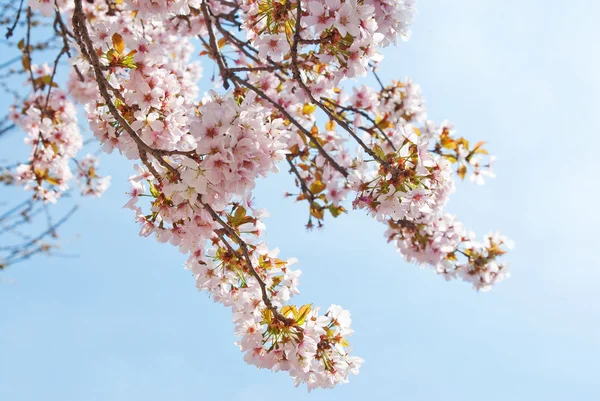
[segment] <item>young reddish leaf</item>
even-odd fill
[[[322,220],[324,216],[323,208],[317,205],[318,206],[311,206],[310,210],[310,214],[314,217],[320,220]]]
[[[123,38],[120,34],[116,33],[115,32],[112,36],[112,41],[114,49],[119,53],[117,54],[122,54],[125,48],[125,43]]]

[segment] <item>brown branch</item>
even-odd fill
[[[222,226],[224,231],[227,235],[230,238],[239,246],[250,273],[257,281],[260,287],[263,301],[268,309],[272,311],[277,320],[287,323],[290,323],[290,319],[284,317],[272,303],[267,293],[267,287],[265,283],[253,266],[247,244],[232,227],[227,224],[210,205],[203,202],[201,195],[198,195],[198,201],[211,216],[213,220],[217,222]],[[216,234],[220,237],[220,233]]]
[[[31,24],[31,18],[32,14],[30,6],[28,7],[27,12],[27,27],[26,40],[24,50],[24,52],[29,61],[29,65],[31,62],[30,42]],[[33,72],[30,65],[28,69],[34,92],[37,91],[37,86],[34,79]]]
[[[49,235],[51,235],[56,232],[56,229],[66,222],[77,210],[79,206],[74,206],[71,210],[55,223],[48,227],[48,229],[18,247],[20,250],[13,251],[11,255],[4,259],[4,262],[0,263],[0,269],[2,269],[9,265],[25,259],[29,257],[35,253],[42,252],[50,248],[42,246],[39,249],[29,253],[25,252],[39,241]],[[20,253],[22,256],[18,257]]]
[[[60,31],[56,30],[58,35],[62,37],[63,41],[63,48],[66,52],[69,58],[72,56],[70,51],[68,37],[74,38],[74,36],[68,29],[65,24],[59,11],[57,9],[55,19],[55,24],[59,25]],[[74,68],[79,78],[80,82],[84,82],[85,80],[79,68],[75,64]]]
[[[314,193],[310,190],[305,181],[301,176],[295,164],[293,163],[292,158],[289,154],[286,158],[287,161],[290,166],[290,171],[295,174],[298,180],[302,191],[307,198],[311,203],[311,204],[315,201],[315,197]]]
[[[347,170],[336,162],[332,157],[323,147],[314,135],[300,124],[294,117],[292,117],[286,109],[267,95],[260,89],[235,75],[231,75],[230,79],[239,82],[241,85],[246,87],[270,103],[308,138],[319,151],[329,164],[345,177],[349,175]]]
[[[343,106],[341,104],[337,103],[330,99],[323,97],[321,99],[329,103],[335,107],[340,108],[343,110],[348,111],[359,114],[366,118],[370,122],[372,123],[374,128],[378,130],[395,152],[396,149],[390,138],[387,135],[370,115],[364,111],[353,107]],[[365,127],[357,127],[366,131],[370,130]]]
[[[12,26],[7,29],[7,34],[6,32],[5,38],[8,39],[12,36],[20,18],[21,13],[23,4],[23,0],[20,0],[20,2],[16,17],[14,22]]]
[[[73,15],[73,23],[76,39],[82,49],[86,49],[89,60],[92,65],[100,91],[112,115],[124,128],[132,137],[138,146],[142,160],[148,165],[149,169],[153,168],[144,155],[146,152],[151,154],[172,173],[177,171],[165,161],[160,153],[147,145],[141,140],[127,122],[120,114],[112,102],[97,54],[93,50],[93,46],[85,25],[85,16],[82,9],[81,0],[75,0],[75,11]],[[249,253],[248,246],[236,232],[236,231],[220,218],[218,214],[208,205],[202,201],[202,197],[199,194],[198,201],[211,216],[216,221],[221,225],[227,234],[240,248],[247,264],[251,275],[256,278],[260,286],[263,300],[265,304],[273,313],[277,319],[288,324],[290,319],[285,318],[272,303],[268,296],[266,284],[254,268]],[[156,177],[160,181],[158,172],[152,169],[151,171]],[[211,41],[211,45],[216,45],[213,33]],[[203,8],[206,16],[207,15],[206,6],[203,2]]]
[[[86,24],[86,17],[83,11],[81,0],[75,0],[75,9],[73,15],[73,24],[76,40],[93,68],[99,90],[106,103],[106,105],[113,116],[123,128],[132,138],[137,145],[141,157],[142,151],[151,155],[163,166],[173,174],[177,174],[177,170],[166,161],[163,157],[163,153],[149,146],[138,136],[136,131],[132,128],[124,117],[120,113],[114,104],[108,90],[109,84],[103,74],[99,58],[94,49]]]
[[[364,149],[366,153],[381,164],[386,165],[388,163],[383,160],[357,136],[349,125],[343,120],[333,114],[328,107],[314,97],[311,91],[307,86],[301,76],[298,64],[298,48],[301,38],[300,34],[301,26],[301,21],[302,11],[301,0],[298,0],[297,5],[297,9],[295,25],[294,40],[291,48],[291,52],[293,72],[294,79],[295,79],[313,102],[318,105],[320,109],[326,113],[330,119],[335,121],[350,134],[351,137]]]
[[[209,35],[209,39],[211,56],[217,63],[223,83],[224,88],[228,90],[229,86],[228,79],[231,74],[227,68],[219,50],[213,30],[211,18],[209,14],[207,6],[204,0],[201,5],[201,9],[204,17],[207,29]]]

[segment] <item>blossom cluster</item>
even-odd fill
[[[249,245],[247,250],[237,251],[223,239],[215,240],[215,245],[204,252],[200,249],[191,255],[185,266],[196,274],[198,288],[209,292],[216,301],[231,307],[239,346],[247,363],[276,371],[287,371],[297,384],[306,383],[309,390],[319,387],[326,388],[346,382],[349,374],[357,374],[363,359],[349,355],[347,337],[353,333],[349,312],[336,305],[331,305],[323,315],[320,310],[309,305],[299,307],[289,304],[290,298],[298,292],[300,271],[291,269],[296,259],[284,261],[277,258],[278,249],[270,250],[264,242],[257,242],[263,225],[256,217],[246,216],[246,210],[236,205],[231,224],[243,234]],[[243,255],[246,251],[258,278],[250,275]],[[266,305],[263,299],[263,290],[269,294],[270,304]],[[259,210],[255,215],[263,214]]]
[[[20,164],[14,173],[15,182],[34,192],[34,197],[44,202],[55,203],[60,196],[69,188],[69,182],[73,177],[70,164],[82,146],[82,137],[77,122],[77,112],[75,107],[64,92],[57,88],[53,88],[49,92],[45,90],[47,86],[53,86],[51,68],[47,65],[35,66],[31,67],[35,74],[34,79],[37,89],[18,108],[14,105],[11,109],[10,117],[27,135],[24,142],[32,148],[27,163]],[[87,165],[87,161],[82,163],[88,169],[78,171],[78,177],[86,181],[81,190],[84,195],[91,194],[98,196],[107,188],[110,177],[99,178]]]
[[[483,141],[472,145],[447,122],[437,125],[428,119],[419,85],[407,80],[375,89],[365,86],[342,90],[345,80],[366,75],[382,58],[379,48],[408,37],[415,10],[414,0],[234,0],[124,0],[57,2],[52,4],[32,1],[30,7],[50,16],[56,5],[69,22],[74,48],[68,85],[71,98],[83,105],[92,131],[107,153],[115,150],[137,162],[126,207],[133,211],[142,236],[154,236],[158,242],[171,244],[189,256],[185,267],[194,274],[197,288],[208,293],[215,301],[231,308],[238,344],[246,362],[261,368],[288,372],[297,385],[328,388],[347,381],[350,374],[357,374],[364,360],[351,355],[347,337],[352,334],[350,314],[335,304],[325,310],[309,305],[295,305],[290,302],[298,292],[299,270],[292,269],[295,259],[283,260],[264,242],[266,212],[253,207],[252,194],[257,178],[269,176],[287,162],[298,189],[295,198],[308,204],[308,228],[323,222],[327,213],[336,218],[347,211],[349,200],[355,209],[362,209],[387,226],[386,237],[410,261],[431,266],[438,274],[470,282],[478,290],[486,290],[509,275],[507,264],[499,259],[511,243],[499,234],[489,234],[481,242],[445,209],[456,176],[480,183],[494,175]],[[51,201],[72,175],[66,163],[81,146],[74,107],[59,90],[51,90],[47,106],[39,107],[46,92],[37,91],[14,116],[36,149],[30,164],[21,168],[19,179]],[[203,49],[199,55],[210,57],[225,92],[210,91],[199,100],[198,82],[203,71],[198,61],[192,60],[196,36]],[[78,176],[85,193],[99,195],[109,181],[96,175],[96,159],[90,156],[78,163]],[[317,119],[326,116],[324,125]]]
[[[330,387],[347,380],[348,375],[357,372],[362,360],[348,354],[346,336],[351,334],[349,314],[338,307],[332,307],[322,317],[316,309],[299,308],[285,304],[296,291],[298,272],[288,268],[288,263],[269,258],[265,243],[245,246],[246,259],[235,238],[260,237],[264,228],[260,220],[245,215],[245,209],[235,203],[237,198],[247,203],[257,177],[277,170],[277,163],[285,158],[289,135],[282,119],[271,117],[272,112],[259,103],[253,94],[237,97],[230,93],[222,95],[213,92],[196,104],[192,104],[195,94],[190,89],[199,77],[192,75],[189,60],[189,48],[183,39],[174,52],[172,29],[155,15],[151,27],[124,13],[97,22],[90,30],[90,38],[103,52],[99,62],[108,73],[103,77],[112,88],[120,88],[115,106],[124,121],[118,120],[98,92],[84,91],[95,96],[85,106],[92,131],[110,152],[114,147],[129,158],[139,158],[146,163],[131,178],[131,200],[125,205],[134,210],[143,236],[154,235],[159,242],[169,242],[191,256],[187,267],[196,275],[198,288],[207,292],[217,301],[232,307],[236,329],[246,361],[263,368],[288,371],[298,384],[307,383],[308,387]],[[227,241],[207,209],[222,216],[236,234]],[[95,72],[82,57],[77,63],[86,75]],[[303,311],[303,317],[293,320],[287,316],[297,310]],[[268,306],[262,297],[261,286],[268,289]],[[139,204],[145,197],[152,202],[146,210]],[[156,157],[155,150],[168,152],[169,158]],[[216,246],[206,250],[207,242]]]
[[[471,180],[482,184],[484,174],[492,177],[491,160],[486,164],[481,157],[487,154],[482,141],[471,148],[465,138],[456,138],[452,125],[445,121],[440,128],[427,118],[419,87],[408,81],[395,83],[377,92],[364,86],[355,89],[348,99],[341,95],[336,101],[330,100],[331,105],[348,113],[347,120],[364,132],[365,151],[380,162],[365,161],[364,157],[357,157],[348,181],[356,196],[353,203],[354,208],[366,209],[374,218],[387,224],[386,237],[397,245],[397,249],[410,261],[431,265],[437,273],[444,274],[446,278],[459,278],[472,283],[477,290],[489,290],[491,286],[508,276],[508,265],[495,260],[513,245],[500,234],[486,237],[482,243],[475,242],[473,232],[468,232],[456,218],[446,213],[444,208],[455,187],[453,179],[453,165],[459,177],[464,178],[468,169],[472,169]]]
[[[94,155],[88,154],[82,159],[76,162],[77,166],[77,177],[81,190],[81,195],[99,197],[105,192],[109,185],[111,180],[111,176],[99,176],[97,172],[99,163],[98,159]]]
[[[368,0],[364,1],[350,0],[337,0],[296,2],[275,0],[259,1],[244,0],[242,4],[244,26],[248,39],[252,40],[261,58],[279,61],[291,57],[292,43],[300,36],[300,42],[295,44],[300,53],[314,52],[320,63],[334,73],[336,83],[343,79],[366,75],[369,62],[381,60],[381,55],[377,48],[397,41],[398,38],[408,38],[411,24],[415,11],[414,0]],[[301,31],[294,30],[293,26],[300,27]]]

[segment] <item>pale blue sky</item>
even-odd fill
[[[461,282],[447,283],[440,277],[404,262],[382,236],[383,227],[359,212],[328,221],[323,231],[304,232],[305,209],[280,196],[294,186],[290,176],[282,174],[258,185],[255,198],[273,214],[267,221],[269,244],[281,248],[283,256],[298,257],[303,270],[300,303],[339,304],[352,311],[354,353],[367,359],[360,375],[333,391],[296,390],[287,375],[258,370],[245,364],[235,346],[229,311],[195,290],[193,277],[181,267],[185,258],[174,249],[139,237],[130,211],[122,209],[130,166],[117,155],[102,158],[102,171],[113,175],[113,186],[102,199],[81,201],[82,210],[63,231],[66,251],[80,254],[76,259],[35,259],[0,273],[0,401],[63,401],[264,400],[386,399],[414,401],[594,401],[599,399],[600,307],[597,285],[600,273],[595,253],[600,215],[596,202],[600,192],[594,172],[600,142],[597,132],[600,55],[599,1],[563,0],[421,0],[411,42],[387,49],[381,76],[387,81],[409,76],[422,86],[432,120],[452,119],[462,136],[489,141],[489,147],[498,157],[496,178],[483,187],[461,183],[448,208],[479,233],[498,229],[516,241],[517,247],[509,256],[513,276],[490,293],[478,294]],[[0,157],[20,141],[19,134],[0,141]],[[15,194],[1,187],[1,200]]]

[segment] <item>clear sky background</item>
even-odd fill
[[[409,76],[422,86],[432,120],[452,119],[461,134],[475,140],[488,140],[488,147],[497,157],[497,178],[482,187],[461,183],[448,208],[480,234],[498,229],[516,241],[516,249],[507,256],[512,264],[512,278],[487,293],[477,294],[465,283],[445,281],[431,272],[406,263],[383,238],[383,227],[358,211],[327,222],[324,231],[305,232],[305,208],[282,198],[282,192],[293,189],[293,179],[285,173],[262,182],[255,193],[258,203],[270,209],[272,217],[267,220],[269,245],[281,248],[283,257],[298,257],[303,272],[298,302],[326,306],[337,303],[352,311],[354,353],[367,360],[360,374],[335,390],[308,392],[294,387],[287,374],[275,374],[246,365],[234,344],[230,312],[195,289],[193,276],[182,268],[185,257],[172,247],[139,236],[130,211],[123,209],[131,167],[119,155],[103,156],[101,171],[113,176],[113,186],[101,200],[82,200],[82,209],[62,231],[66,252],[77,253],[79,258],[37,258],[0,273],[0,401],[59,401],[267,400],[385,399],[415,401],[599,401],[600,314],[598,244],[599,221],[597,164],[599,148],[598,119],[600,80],[600,2],[593,0],[420,0],[412,40],[386,50],[381,74],[385,81]],[[2,157],[21,144],[20,134],[15,132],[0,142]],[[0,187],[2,201],[15,193]]]

